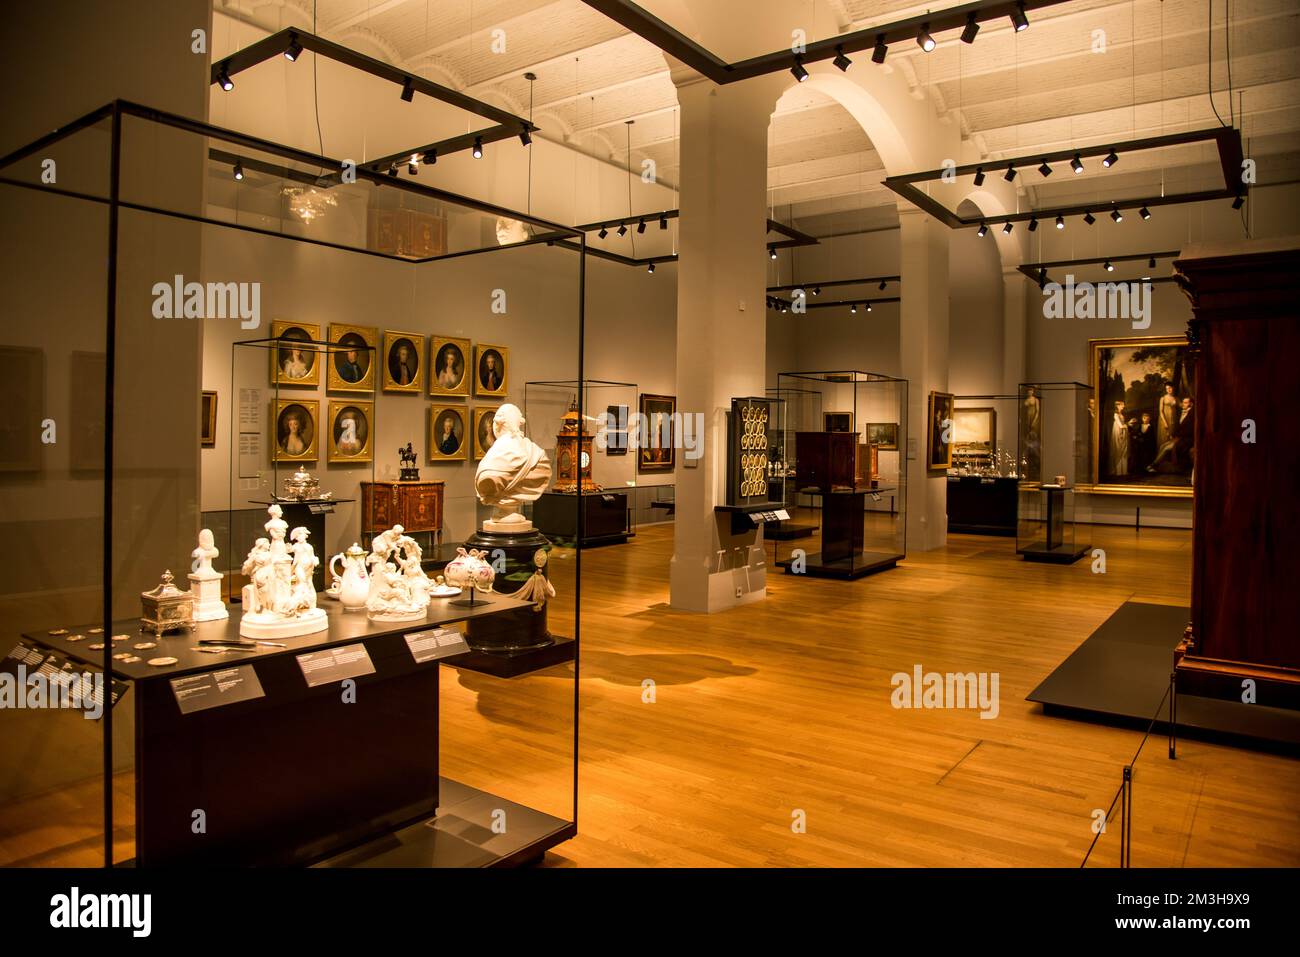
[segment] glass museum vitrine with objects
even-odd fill
[[[1017,552],[1028,561],[1068,564],[1078,560],[1090,546],[1078,536],[1076,522],[1077,486],[1090,480],[1089,444],[1093,412],[1089,386],[1075,382],[1022,383],[1018,388],[1017,437],[1018,502],[1017,517]]]
[[[946,505],[949,532],[1014,537],[1016,533],[1019,490],[1017,454],[1018,395],[956,395],[953,400],[952,427],[952,465],[947,471]]]
[[[906,517],[907,381],[882,374],[859,371],[781,373],[777,378],[780,395],[805,395],[805,407],[821,409],[815,420],[808,416],[787,416],[783,447],[795,453],[787,463],[784,495],[792,523],[811,526],[814,532],[805,538],[776,539],[773,543],[776,565],[791,574],[850,579],[890,568],[906,555]]]
[[[30,745],[3,758],[0,863],[84,866],[491,866],[531,860],[576,834],[580,542],[551,541],[527,515],[552,480],[554,444],[542,449],[524,419],[525,381],[582,381],[584,238],[578,230],[358,167],[355,183],[326,175],[344,162],[119,100],[71,122],[0,161],[6,215],[26,226],[0,232],[5,288],[40,321],[14,327],[2,346],[34,412],[5,447],[0,497],[0,546],[26,556],[2,593],[4,669],[54,682],[75,707],[0,711],[0,734]],[[526,325],[480,308],[507,281],[513,302],[540,303]],[[42,183],[41,160],[58,161],[58,184]],[[58,442],[41,442],[41,419],[52,419]],[[578,495],[564,499],[578,524]]]

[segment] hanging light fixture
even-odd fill
[[[401,97],[404,102],[412,102],[415,91],[413,79],[408,77],[404,82]]]
[[[1013,230],[1013,226],[1012,222],[1008,221],[1003,225],[1003,233],[1009,235]]]
[[[795,57],[794,65],[791,67],[790,71],[797,81],[801,83],[805,81],[809,76],[808,72],[804,67],[800,57]]]
[[[936,42],[932,36],[928,31],[929,23],[927,22],[921,25],[917,35],[917,42],[923,51],[928,53],[934,50]]]
[[[1123,221],[1123,216],[1120,210],[1117,208],[1112,210],[1111,217],[1114,222],[1119,223]]]
[[[980,27],[976,20],[976,14],[972,11],[968,16],[966,24],[960,37],[961,41],[968,44],[973,44]]]
[[[638,234],[644,234],[646,230],[646,223],[643,217],[642,219],[638,220],[637,231]]]
[[[652,275],[655,273],[655,264],[652,262],[648,264],[648,273]]]
[[[296,34],[290,33],[290,41],[283,54],[285,58],[291,62],[295,62],[301,54],[304,49],[297,39]]]
[[[1038,221],[1035,216],[1031,218],[1028,224],[1028,231],[1032,232],[1036,231],[1038,225]]]
[[[1043,177],[1049,177],[1053,171],[1051,167],[1045,159],[1044,159],[1038,170]]]
[[[1118,163],[1119,158],[1116,152],[1112,149],[1102,162],[1104,167],[1109,168]]]
[[[1076,174],[1081,174],[1084,170],[1084,165],[1081,160],[1080,154],[1076,153],[1069,164]]]
[[[973,180],[975,186],[978,187],[983,185],[985,179],[985,175],[981,167],[978,167]]]
[[[472,154],[475,159],[481,159],[483,155],[483,145],[481,136],[477,136],[474,141],[472,149]]]
[[[877,64],[884,64],[887,54],[887,46],[884,40],[884,34],[878,34],[876,40],[873,50],[872,57],[873,62]]]
[[[1104,262],[1104,269],[1108,272],[1113,272],[1114,268],[1113,264],[1109,261]]]
[[[1091,226],[1095,223],[1095,219],[1090,211],[1085,211],[1083,219],[1087,225]]]
[[[233,89],[234,84],[228,73],[227,65],[223,63],[218,72],[218,83],[223,90],[227,92]]]
[[[837,55],[832,61],[833,65],[843,72],[847,72],[853,62],[844,54],[842,46],[837,46],[836,51]]]
[[[1004,179],[1009,182],[1013,181],[1016,178],[1017,172],[1012,164],[1008,164],[1007,169],[1004,175]]]
[[[982,238],[987,234],[988,230],[987,223],[981,222],[977,231],[978,237]]]
[[[1148,220],[1151,218],[1151,214],[1148,208],[1144,205],[1139,212],[1140,217],[1144,220]]]
[[[1011,11],[1009,15],[1016,32],[1024,31],[1030,25],[1026,15],[1023,2],[1021,2]]]
[[[1065,227],[1065,222],[1063,216],[1058,215],[1055,221],[1055,225],[1058,230],[1063,230]]]

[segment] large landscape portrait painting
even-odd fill
[[[1096,490],[1118,494],[1191,495],[1195,447],[1195,384],[1185,337],[1163,337],[1090,340],[1090,384],[1093,390],[1092,423],[1093,482]]]

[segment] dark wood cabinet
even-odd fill
[[[395,482],[362,482],[362,533],[378,533],[400,523],[406,532],[440,532],[443,524],[444,483],[440,481]]]
[[[834,432],[796,432],[796,486],[799,491],[814,489],[824,492],[835,490],[851,490],[855,488],[856,477],[857,436],[852,433]]]
[[[578,495],[551,491],[542,494],[533,505],[532,518],[535,526],[548,537],[573,540],[577,535],[577,519],[579,506],[583,511],[583,546],[624,543],[630,535],[630,515],[626,493],[607,491]]]

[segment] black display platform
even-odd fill
[[[806,565],[803,573],[792,572],[793,559],[783,559],[776,562],[777,567],[783,568],[787,574],[803,574],[813,577],[826,577],[844,580],[852,580],[895,567],[898,561],[904,559],[904,555],[879,552],[863,552],[847,558],[840,558],[830,561],[824,561],[822,553],[811,553],[806,556]]]
[[[1018,549],[1024,560],[1033,562],[1061,564],[1072,564],[1081,558],[1090,548],[1090,543],[1081,546],[1073,545],[1059,545],[1051,548],[1046,544],[1036,544]]]
[[[1013,537],[1017,533],[1018,479],[998,477],[972,476],[949,476],[947,480],[947,506],[948,532],[955,533]]]
[[[817,530],[817,526],[813,524],[803,524],[790,521],[780,521],[773,523],[766,523],[764,531],[764,537],[769,540],[776,541],[790,541],[813,536]]]
[[[1173,665],[1173,652],[1190,618],[1190,608],[1127,601],[1025,698],[1042,705],[1044,713],[1084,720],[1146,728],[1167,689]],[[1300,752],[1300,712],[1179,693],[1177,704],[1178,734],[1271,750]],[[1167,733],[1167,710],[1162,708],[1156,728],[1162,733]]]
[[[576,644],[571,637],[552,635],[553,643],[544,647],[515,653],[507,653],[471,650],[445,659],[443,663],[462,669],[504,678],[516,677],[575,660]]]

